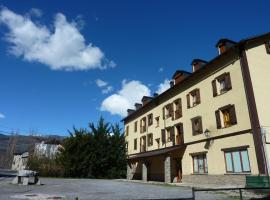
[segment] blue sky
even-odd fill
[[[161,92],[168,88],[168,82],[176,69],[191,70],[190,62],[194,58],[209,60],[218,55],[214,44],[221,38],[227,38],[237,41],[247,37],[268,32],[269,6],[269,1],[228,1],[220,3],[216,1],[119,1],[66,1],[62,0],[54,1],[22,1],[2,0],[0,18],[0,131],[18,130],[22,134],[33,130],[37,133],[67,135],[67,129],[71,129],[73,125],[77,127],[86,127],[89,122],[96,122],[101,115],[108,121],[113,123],[118,122],[124,117],[126,107],[130,107],[144,95],[150,95],[157,91]]]

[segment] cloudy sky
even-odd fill
[[[270,5],[267,1],[256,1],[256,4],[245,1],[238,3],[234,1],[221,4],[215,1],[205,1],[201,3],[194,1],[118,1],[78,1],[71,3],[63,0],[55,1],[23,1],[1,0],[0,6],[0,133],[15,130],[24,133],[34,130],[39,133],[67,135],[67,129],[71,129],[73,125],[77,127],[86,127],[89,121],[96,122],[100,116],[104,116],[107,121],[117,124],[126,114],[126,109],[133,108],[135,102],[139,102],[144,95],[152,95],[156,92],[161,93],[168,89],[171,77],[176,69],[191,70],[190,63],[193,58],[198,58],[209,60],[218,55],[214,45],[221,38],[225,37],[236,41],[250,36],[268,32],[269,28],[265,25],[268,18],[268,9]]]

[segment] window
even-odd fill
[[[129,126],[126,126],[126,136],[130,135],[129,134]]]
[[[147,142],[148,146],[152,146],[153,144],[153,134],[151,133],[152,134],[148,134],[147,137]]]
[[[196,173],[200,174],[204,173],[208,173],[208,169],[207,164],[206,154],[201,154],[199,155],[194,155],[193,158],[193,172]]]
[[[134,132],[137,132],[137,126],[138,122],[136,122],[138,121],[134,122]]]
[[[163,119],[166,119],[172,117],[173,119],[173,104],[172,103],[167,105],[163,108]]]
[[[156,122],[156,127],[159,127],[159,116],[155,118]]]
[[[148,117],[148,126],[151,126],[153,123],[153,114],[149,114]]]
[[[128,142],[126,142],[126,149],[128,152]]]
[[[216,111],[215,111],[217,127],[218,129],[222,128],[226,128],[231,126],[237,124],[236,114],[235,110],[235,106],[233,105],[228,105],[221,108],[220,108]]]
[[[243,149],[241,150],[229,151],[225,152],[227,151],[224,152],[225,156],[226,170],[227,173],[248,173],[251,171],[250,168],[249,158],[247,149]]]
[[[267,54],[270,54],[270,42],[269,41],[265,43],[265,46]]]
[[[164,142],[168,141],[166,142],[175,142],[175,135],[174,126],[167,128],[166,129],[166,136],[167,140]]]
[[[146,117],[145,117],[141,119],[140,122],[140,132],[142,133],[146,131]]]
[[[199,116],[191,119],[192,125],[192,129],[193,135],[195,135],[202,134],[203,132],[202,124],[202,120],[201,116]]]
[[[232,90],[230,75],[230,73],[225,73],[221,75],[216,78],[212,81],[213,95],[214,97],[222,94],[230,90],[231,88]]]
[[[137,139],[138,138],[134,139],[134,150],[137,150]]]
[[[182,102],[181,104],[181,99],[178,99],[174,101],[174,106],[175,110],[174,114],[175,112],[174,117],[175,115],[174,119],[180,119],[178,118],[182,117],[182,104],[181,106]]]
[[[201,100],[200,99],[200,91],[199,89],[195,89],[188,94],[187,95],[187,108],[190,108],[195,106],[199,104],[200,104]]]

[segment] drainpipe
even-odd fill
[[[268,134],[270,134],[270,133],[268,133],[267,129],[267,127],[269,128],[270,126],[265,126],[261,126],[261,134],[263,143],[264,157],[265,159],[267,176],[269,176],[270,172],[270,166],[269,166],[270,164],[267,149],[267,145],[270,145],[270,142],[267,142],[267,138],[266,140],[267,134]]]

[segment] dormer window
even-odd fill
[[[230,90],[231,88],[232,90],[231,82],[230,73],[225,73],[221,75],[216,78],[212,81],[213,95],[214,97],[222,94]]]
[[[216,47],[218,48],[219,54],[219,55],[223,53],[229,49],[230,48],[232,47],[237,43],[233,41],[228,39],[221,39],[217,42]]]
[[[200,102],[200,91],[199,89],[195,89],[188,94],[187,95],[187,108],[190,108],[195,106],[199,104],[200,104],[201,100]]]

